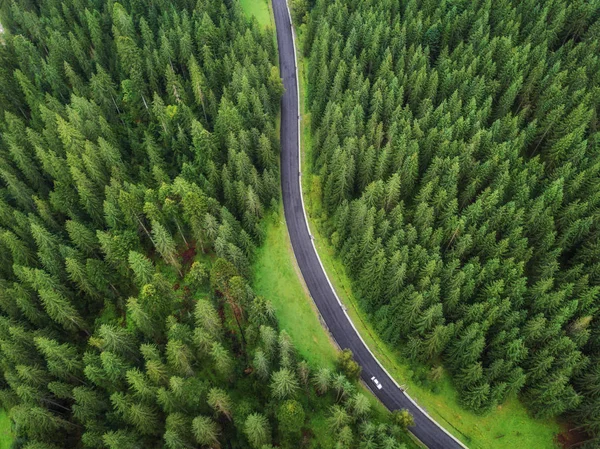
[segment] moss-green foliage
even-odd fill
[[[348,377],[352,379],[357,379],[360,377],[361,369],[360,365],[354,360],[352,352],[348,349],[345,349],[339,353],[337,361],[337,368],[341,371]]]
[[[298,401],[292,400],[285,400],[279,407],[277,413],[277,417],[280,429],[284,434],[297,437],[305,420],[305,413],[303,407]]]

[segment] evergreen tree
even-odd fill
[[[192,422],[192,429],[194,436],[196,440],[199,444],[206,445],[219,444],[218,435],[219,437],[219,429],[217,424],[213,420],[208,417],[203,416],[199,416],[194,418]]]
[[[230,420],[231,420],[232,406],[230,398],[224,390],[217,388],[212,388],[209,392],[207,401],[210,407],[217,413],[222,414]]]
[[[305,414],[303,407],[298,401],[292,400],[287,400],[280,405],[277,412],[277,418],[280,430],[287,435],[297,435],[300,431],[304,424]]]
[[[309,9],[302,45],[307,57],[307,103],[311,117],[311,148],[313,172],[305,175],[325,207],[321,214],[323,229],[346,266],[362,306],[386,342],[401,347],[409,358],[432,364],[442,359],[466,407],[484,411],[519,392],[533,413],[556,415],[574,413],[583,402],[577,378],[589,369],[586,357],[596,357],[597,347],[585,343],[591,334],[570,327],[595,311],[596,297],[580,302],[582,292],[597,288],[596,253],[581,249],[583,245],[596,246],[597,229],[592,225],[598,182],[585,181],[587,193],[580,190],[592,166],[597,167],[597,133],[590,99],[597,88],[597,77],[588,76],[598,68],[588,57],[598,48],[595,19],[582,12],[575,31],[561,20],[546,25],[547,10],[543,13],[530,2],[505,1],[500,5],[463,5],[458,13],[454,4],[423,5],[411,2],[398,6],[341,0],[334,3],[318,0]],[[570,3],[560,2],[554,6],[561,17],[570,17]],[[295,2],[292,7],[302,11],[305,5]]]
[[[277,399],[285,399],[293,396],[299,387],[295,374],[287,368],[282,369],[273,373],[271,377],[271,389],[273,397]]]
[[[313,377],[313,382],[315,386],[317,393],[322,395],[327,392],[331,385],[331,371],[327,368],[322,367],[316,372]]]
[[[259,448],[264,445],[267,444],[270,439],[270,428],[266,417],[258,413],[253,413],[248,416],[244,424],[244,432],[246,435],[251,446],[255,448]]]

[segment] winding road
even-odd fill
[[[280,69],[285,89],[281,104],[281,177],[284,211],[289,234],[296,260],[311,296],[332,336],[340,347],[352,350],[355,359],[362,367],[362,379],[389,410],[408,409],[414,417],[415,425],[409,429],[416,437],[430,449],[467,448],[451,435],[436,422],[405,393],[385,370],[370,351],[358,333],[336,294],[334,289],[325,272],[315,247],[306,216],[301,189],[301,181],[299,125],[300,120],[298,84],[296,61],[295,39],[288,7],[286,0],[273,0],[273,4],[279,52]],[[377,389],[371,379],[374,375],[383,388]]]

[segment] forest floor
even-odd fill
[[[310,116],[305,105],[305,101],[301,101],[302,127],[301,125],[302,153],[303,191],[312,234],[315,236],[315,243],[324,267],[340,298],[361,335],[371,350],[389,372],[399,383],[407,385],[407,392],[436,420],[471,449],[503,449],[508,447],[521,448],[552,449],[559,447],[555,439],[561,430],[556,420],[537,420],[530,416],[521,402],[516,398],[512,398],[483,416],[466,410],[460,406],[458,394],[448,374],[444,373],[441,379],[433,384],[426,378],[430,368],[409,361],[401,355],[399,351],[386,343],[378,336],[369,322],[367,314],[359,307],[358,298],[353,293],[350,280],[346,274],[342,262],[334,255],[334,250],[323,233],[321,198],[321,186],[318,175],[313,172],[311,151]],[[307,59],[300,57],[299,66],[300,97],[305,100]]]
[[[11,422],[6,411],[0,409],[0,449],[10,449],[12,445],[14,439],[11,427]]]

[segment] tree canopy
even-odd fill
[[[301,39],[308,62],[307,104],[311,115],[311,139],[314,168],[313,193],[321,198],[324,228],[353,281],[362,306],[381,336],[411,359],[433,364],[442,361],[450,372],[465,408],[482,411],[501,403],[510,395],[518,394],[536,416],[571,415],[591,433],[600,431],[597,365],[600,358],[600,237],[598,200],[600,196],[600,139],[598,118],[600,110],[600,4],[596,1],[472,1],[316,0]]]
[[[328,410],[336,396],[319,396],[307,385],[312,367],[296,356],[291,338],[278,327],[269,298],[256,297],[251,287],[251,258],[263,239],[261,219],[279,198],[277,117],[282,91],[273,32],[244,17],[239,2],[214,0],[134,1],[51,0],[42,2],[14,0],[0,2],[0,130],[0,371],[0,406],[8,411],[16,436],[15,447],[34,449],[183,449],[195,447],[296,447],[288,436],[312,427],[303,410]],[[372,420],[370,414],[350,414],[356,424]],[[352,433],[357,448],[363,438],[356,429]],[[341,403],[352,413],[354,402]],[[407,437],[400,432],[394,436],[400,442]]]

